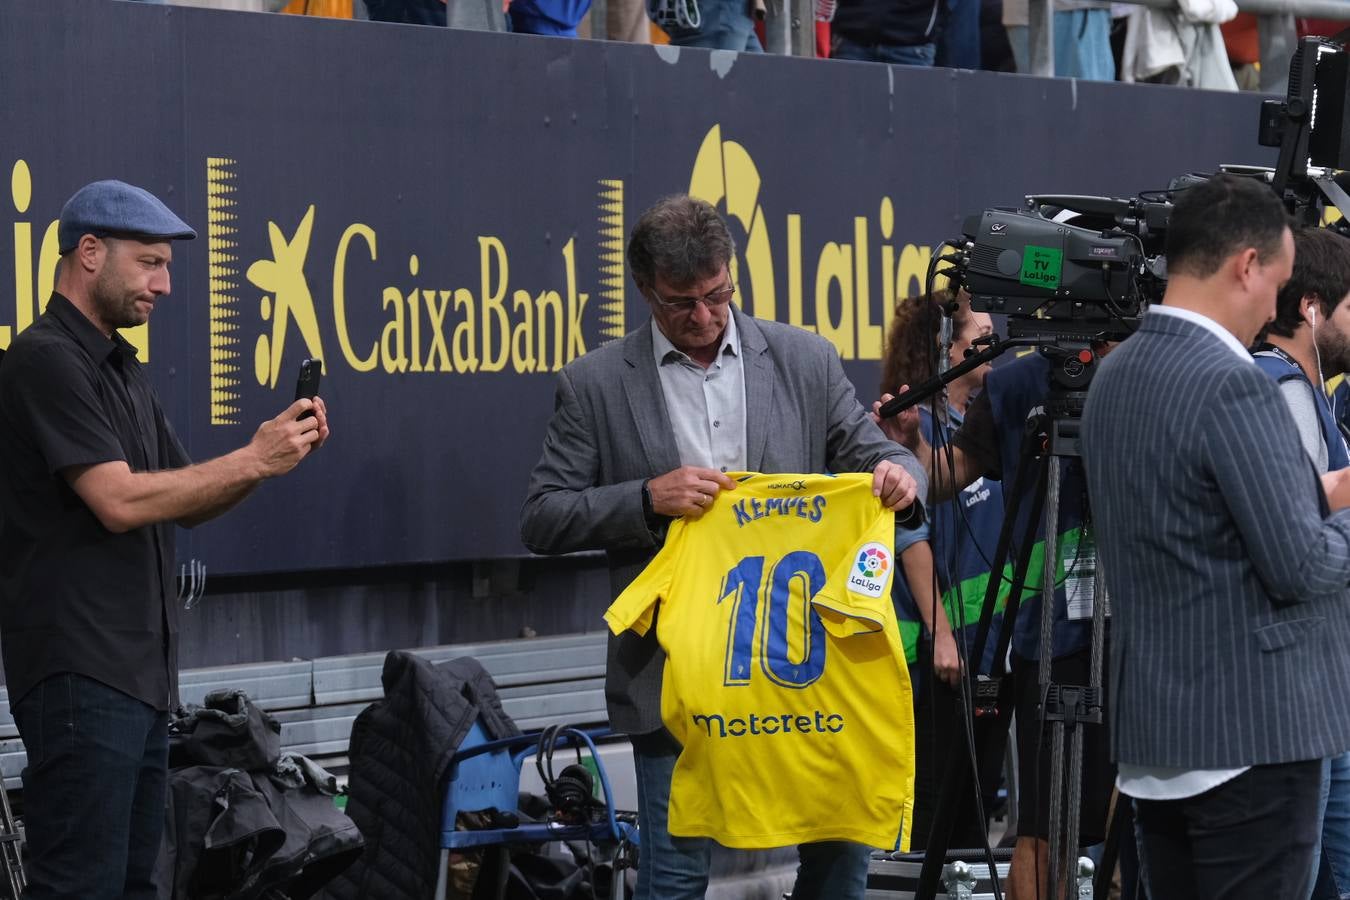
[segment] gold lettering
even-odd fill
[[[408,320],[410,327],[409,344],[411,348],[411,362],[410,371],[415,373],[423,371],[421,360],[420,324],[421,322],[419,290],[415,288],[410,290],[406,298],[408,309]],[[433,292],[423,289],[423,293],[434,294]]]
[[[881,358],[882,335],[880,326],[872,323],[871,315],[868,255],[867,218],[859,216],[854,218],[855,232],[855,274],[857,330],[857,359],[876,360]]]
[[[548,345],[548,321],[545,310],[552,312],[553,332],[553,357],[552,371],[559,371],[563,364],[563,304],[561,296],[555,290],[545,290],[538,295],[535,302],[538,313],[538,365],[535,371],[547,371],[548,364],[545,352]]]
[[[474,297],[468,289],[460,288],[454,292],[454,307],[457,313],[463,307],[465,319],[457,325],[453,333],[452,354],[455,371],[460,373],[477,371],[479,362],[477,354],[475,328],[475,308]]]
[[[372,262],[377,259],[376,246],[376,235],[372,229],[362,224],[351,224],[341,237],[334,260],[333,279],[333,304],[335,324],[341,350],[346,361],[356,372],[367,372],[375,368],[378,358],[379,344],[372,344],[370,354],[364,359],[357,356],[352,345],[348,326],[346,310],[346,260],[352,238],[359,236],[366,242]]]
[[[896,273],[893,247],[888,243],[882,246],[882,316],[883,342],[888,338],[898,299],[896,292]],[[887,242],[891,240],[894,220],[892,203],[889,197],[883,197],[880,209],[879,222],[882,239]]]
[[[845,360],[854,359],[855,349],[853,322],[853,287],[852,250],[851,246],[828,242],[821,250],[817,265],[815,290],[816,324],[818,332],[833,344]],[[833,281],[839,285],[840,297],[840,314],[836,323],[830,309],[830,286]]]
[[[408,364],[405,348],[405,335],[403,305],[403,297],[397,289],[391,286],[384,289],[382,299],[382,308],[388,309],[392,306],[394,313],[393,319],[385,324],[381,337],[381,360],[384,371],[388,373],[404,372]]]
[[[452,294],[450,290],[440,290],[438,303],[430,292],[424,292],[428,311],[431,339],[426,366],[428,372],[432,369],[433,361],[439,358],[440,362],[436,366],[436,372],[453,372],[444,329],[444,319]]]
[[[575,238],[570,238],[563,250],[566,274],[568,321],[567,361],[585,354],[586,350],[582,328],[582,314],[589,297],[587,293],[578,293],[575,262]]]
[[[522,318],[514,328],[511,338],[511,357],[514,370],[518,373],[535,372],[536,360],[534,355],[533,306],[532,299],[527,291],[518,290],[513,293],[512,309]]]
[[[506,251],[501,241],[497,238],[479,236],[480,254],[482,318],[482,350],[483,354],[482,371],[487,372],[501,371],[505,367],[509,352],[509,319],[504,305],[509,279],[509,268]],[[494,318],[500,331],[500,351],[494,359],[492,354],[493,342],[492,336]],[[492,263],[494,254],[497,262],[498,276],[495,290],[490,288]]]
[[[802,316],[803,299],[802,282],[801,215],[790,213],[787,217],[788,241],[788,306],[789,324],[809,330],[815,330],[813,326],[804,324]]]
[[[33,297],[34,284],[32,266],[32,225],[27,222],[16,222],[14,226],[15,258],[16,328],[20,333],[32,323],[34,306]]]
[[[29,222],[16,222],[14,226],[15,318],[15,327],[13,331],[7,326],[0,327],[0,348],[8,348],[12,334],[22,332],[33,320],[32,227]],[[16,212],[21,215],[27,214],[31,199],[31,174],[25,160],[20,159],[15,162],[11,175],[11,198]]]
[[[897,296],[902,298],[906,297],[917,296],[926,290],[925,282],[931,251],[930,247],[907,244],[901,252],[897,273]],[[915,284],[914,288],[909,287],[912,280]]]

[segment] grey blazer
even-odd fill
[[[1350,510],[1327,515],[1324,495],[1275,382],[1199,325],[1151,312],[1137,333],[1106,358],[1090,389],[1082,424],[1082,449],[1104,573],[1112,601],[1110,728],[1114,754],[1119,763],[1213,769],[1331,757],[1350,745]]]
[[[622,338],[572,361],[559,373],[554,410],[522,511],[522,540],[535,553],[560,553],[591,549],[606,550],[614,598],[645,567],[665,538],[650,531],[643,516],[642,482],[681,466],[654,359],[650,321]],[[833,346],[819,336],[791,326],[751,318],[732,307],[741,343],[746,399],[747,466],[751,471],[791,473],[869,471],[885,458],[902,464],[920,483],[920,496],[926,496],[926,476],[911,452],[886,439],[860,405]],[[639,735],[660,729],[661,677],[664,659],[652,629],[645,638],[629,632],[609,641],[606,691],[612,728]]]

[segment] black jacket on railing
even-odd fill
[[[437,666],[407,651],[393,651],[387,655],[382,676],[384,698],[364,710],[354,722],[349,749],[348,813],[366,836],[367,848],[363,857],[331,884],[325,896],[331,900],[426,900],[433,895],[438,875],[442,810],[452,758],[476,719],[492,740],[521,734],[502,708],[492,679],[476,660],[463,657]]]

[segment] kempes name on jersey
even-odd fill
[[[821,521],[826,505],[826,497],[819,495],[812,496],[772,497],[763,499],[753,498],[737,501],[732,507],[736,523],[740,528],[752,522],[775,516],[795,516],[816,523]]]

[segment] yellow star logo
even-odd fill
[[[275,388],[283,355],[288,321],[294,320],[307,347],[307,355],[313,358],[322,358],[323,354],[315,306],[304,273],[304,266],[310,243],[315,207],[311,204],[289,242],[276,222],[268,221],[272,258],[254,261],[247,270],[247,278],[259,289],[268,292],[261,299],[261,316],[264,321],[272,320],[271,335],[260,335],[255,347],[255,375],[259,384]]]

